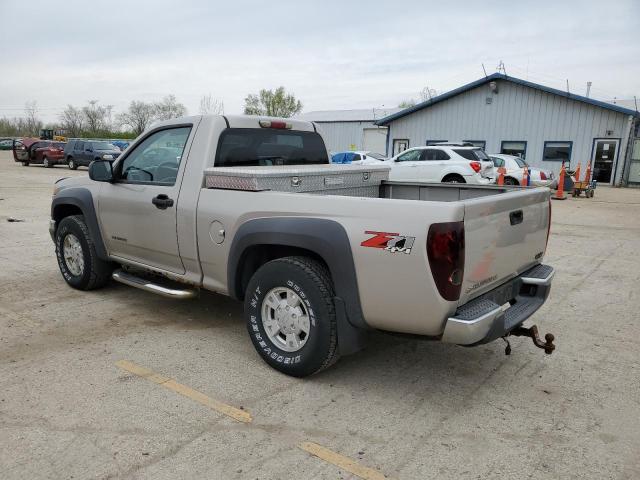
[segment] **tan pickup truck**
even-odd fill
[[[541,342],[534,327],[527,329],[521,325],[547,300],[554,269],[542,264],[549,233],[551,211],[549,189],[389,182],[387,167],[330,165],[324,141],[312,123],[288,119],[239,116],[194,116],[163,122],[143,134],[114,162],[93,161],[87,178],[62,179],[54,185],[50,227],[62,276],[71,287],[87,290],[103,287],[110,279],[176,299],[193,297],[203,288],[244,301],[247,329],[256,350],[269,365],[289,375],[304,376],[323,370],[342,356],[361,349],[371,329],[415,335],[460,345],[476,345],[511,335],[528,335],[549,354],[553,349],[552,336]]]

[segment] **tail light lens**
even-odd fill
[[[470,165],[473,170],[477,173],[480,172],[480,171],[482,167],[480,162],[477,162],[473,161],[475,162],[470,162]]]
[[[464,271],[465,242],[464,235],[464,222],[447,222],[432,224],[429,230],[427,238],[427,251],[429,263],[434,280],[440,294],[446,301],[457,301],[460,296]]]
[[[540,176],[541,180],[547,180],[547,175],[544,173],[546,172],[540,171]]]

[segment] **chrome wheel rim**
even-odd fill
[[[273,344],[283,351],[290,352],[295,352],[301,349],[308,341],[310,329],[310,319],[307,307],[299,295],[291,289],[284,287],[277,287],[268,291],[262,302],[262,323],[266,334]]]
[[[74,165],[74,164],[73,160],[69,160],[68,165],[70,169],[73,169]]]
[[[82,275],[84,268],[84,257],[82,247],[77,237],[73,234],[67,234],[63,241],[63,258],[68,269],[73,276],[78,276]]]
[[[44,167],[48,167],[49,166],[49,162],[47,158],[48,157],[44,157],[43,161],[43,165]]]

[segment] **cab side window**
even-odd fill
[[[191,127],[180,127],[161,130],[150,135],[129,154],[120,165],[119,179],[124,182],[131,183],[146,183],[165,185],[175,185],[178,171],[182,158],[187,140],[191,131]]]

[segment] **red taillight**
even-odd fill
[[[547,180],[547,175],[544,173],[546,172],[540,171],[540,176],[541,180]]]
[[[464,260],[465,250],[464,227],[463,222],[433,223],[429,230],[427,240],[427,253],[432,274],[440,295],[446,300],[454,301],[459,300],[464,272]]]
[[[285,129],[290,129],[292,128],[292,124],[287,122],[281,121],[274,121],[262,120],[258,122],[262,128]]]
[[[480,171],[482,167],[480,162],[477,162],[473,161],[475,162],[470,162],[470,165],[473,170],[477,173],[480,172]]]

